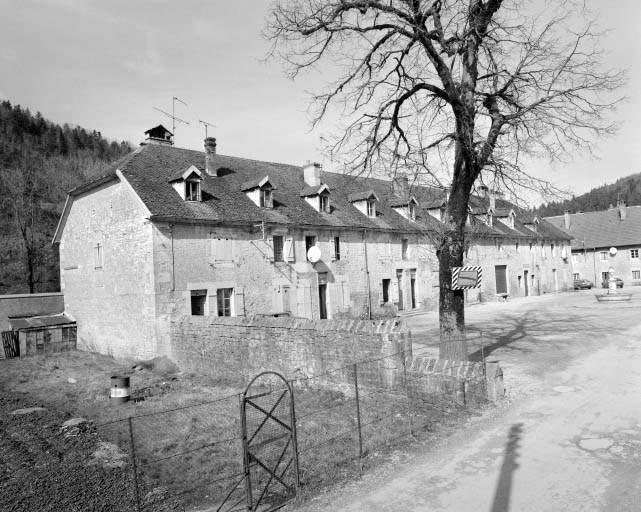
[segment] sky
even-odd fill
[[[287,78],[279,62],[265,59],[270,44],[260,36],[271,0],[185,0],[181,2],[165,0],[19,0],[0,0],[0,96],[58,123],[67,123],[102,132],[105,137],[137,144],[145,139],[144,131],[160,123],[172,131],[172,120],[155,108],[174,114],[191,124],[175,123],[175,146],[202,150],[206,127],[199,120],[210,123],[206,133],[217,138],[217,149],[221,154],[299,165],[316,160],[331,168],[321,154],[322,129],[331,130],[331,124],[313,130],[307,110],[309,93],[324,83],[323,73],[306,75],[294,81]],[[597,12],[601,28],[610,29],[603,41],[612,67],[628,68],[627,100],[614,117],[621,127],[616,137],[594,143],[598,161],[581,154],[564,164],[553,166],[546,161],[530,161],[526,170],[578,195],[623,176],[641,172],[641,29],[641,1],[621,0],[609,3],[585,0]]]

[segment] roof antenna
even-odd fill
[[[189,125],[190,123],[186,121],[175,116],[175,102],[178,101],[187,107],[187,104],[178,97],[172,96],[172,115],[156,107],[152,107],[172,119],[172,133],[175,140],[175,125],[176,121]]]
[[[209,127],[217,128],[216,127],[216,125],[211,124],[205,121],[199,119],[199,123],[201,123],[204,125],[205,129],[205,139],[208,138],[207,129]]]

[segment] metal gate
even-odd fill
[[[289,383],[280,374],[273,372],[263,372],[252,380],[242,395],[241,408],[245,479],[247,498],[247,509],[252,512],[258,511],[267,512],[275,510],[283,506],[296,495],[299,483],[295,414],[293,395]]]
[[[20,353],[19,344],[19,331],[3,331],[1,334],[3,347],[6,358],[19,357]]]

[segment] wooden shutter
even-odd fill
[[[507,294],[507,284],[506,265],[495,265],[496,289],[496,294]]]
[[[399,302],[399,295],[398,280],[395,276],[391,281],[391,294],[390,301],[395,303]]]
[[[379,280],[379,289],[378,287],[379,298],[378,302],[383,305],[384,301],[384,300],[383,281],[384,280]]]
[[[329,283],[327,286],[329,294],[329,307],[328,309],[330,313],[329,315],[330,319],[333,315],[333,314],[342,310],[343,309],[342,298],[342,292],[341,283]]]
[[[271,238],[267,238],[267,247],[268,245],[267,251],[267,255],[268,259],[271,263],[275,261],[274,256],[274,243],[273,238],[269,237]]]
[[[350,287],[349,282],[345,281],[341,283],[342,299],[342,304],[344,309],[349,309],[351,306]]]
[[[245,316],[244,292],[244,287],[236,287],[234,288],[235,312],[235,316]]]
[[[332,262],[336,261],[335,255],[336,251],[335,242],[335,237],[330,236],[329,240],[330,254],[330,259]]]
[[[288,237],[285,239],[284,248],[284,253],[286,261],[294,262],[295,261],[295,257],[294,242],[292,237]]]

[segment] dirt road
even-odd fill
[[[493,511],[639,511],[641,507],[641,290],[628,289],[633,295],[631,303],[608,304],[596,303],[594,295],[602,290],[550,295],[496,304],[474,306],[468,309],[467,322],[471,332],[478,335],[469,350],[474,356],[500,360],[504,366],[509,405],[499,412],[473,422],[443,445],[426,450],[421,457],[409,456],[407,461],[365,476],[362,480],[317,498],[297,511]],[[411,318],[414,341],[427,347],[434,347],[436,330],[435,314]]]

